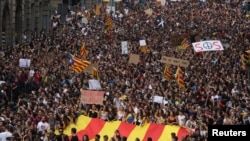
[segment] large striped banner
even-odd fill
[[[83,135],[87,134],[92,141],[94,140],[96,134],[99,134],[102,138],[104,135],[108,135],[109,137],[113,137],[114,135],[115,130],[119,130],[119,131],[122,136],[126,136],[128,141],[133,141],[137,138],[138,138],[142,141],[146,141],[147,138],[150,137],[155,141],[171,141],[171,133],[174,132],[178,137],[180,139],[184,137],[189,134],[188,130],[182,127],[171,125],[149,124],[150,123],[143,125],[145,126],[138,126],[124,122],[118,121],[106,122],[100,119],[96,118],[97,119],[87,117],[82,115],[78,117],[76,124],[71,123],[64,131],[64,134],[71,136],[71,128],[76,128],[77,130],[77,135],[81,141]],[[56,131],[56,134],[58,134],[58,131]]]

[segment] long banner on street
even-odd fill
[[[109,138],[113,137],[114,135],[115,130],[119,130],[121,136],[126,136],[128,141],[134,141],[138,137],[141,141],[145,141],[148,137],[150,137],[155,141],[170,141],[171,139],[171,133],[174,132],[178,137],[180,139],[184,137],[190,133],[184,128],[177,126],[171,125],[149,124],[149,123],[142,126],[138,126],[124,122],[118,121],[106,122],[100,119],[97,119],[91,118],[81,115],[77,120],[76,124],[71,123],[64,131],[64,133],[71,137],[71,128],[76,128],[77,130],[77,135],[81,140],[83,135],[87,134],[92,141],[94,139],[96,134],[99,134],[102,138],[105,134],[109,136]],[[56,134],[58,134],[58,131],[56,131]]]

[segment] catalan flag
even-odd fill
[[[108,30],[112,30],[113,28],[113,21],[110,16],[111,15],[107,15],[105,20],[105,24],[106,24]]]
[[[178,49],[187,49],[190,45],[191,44],[187,43],[187,38],[184,38],[181,43],[178,47]]]
[[[167,64],[164,71],[164,75],[167,81],[171,81],[171,73],[170,68]]]
[[[71,137],[71,128],[75,128],[77,129],[77,133],[78,138],[82,138],[83,135],[87,134],[90,140],[94,140],[96,134],[98,134],[101,136],[107,135],[111,138],[114,134],[115,130],[119,131],[121,135],[127,137],[127,141],[132,141],[138,138],[142,141],[146,141],[148,137],[150,137],[155,141],[167,141],[171,140],[171,133],[174,132],[178,137],[180,139],[188,135],[189,131],[185,128],[179,126],[171,125],[163,125],[151,123],[145,123],[144,126],[136,126],[136,125],[121,121],[115,121],[109,122],[96,118],[90,118],[86,116],[82,115],[80,116],[79,116],[76,123],[72,123],[64,129],[64,134],[68,135],[70,139]],[[56,130],[55,134],[59,135],[58,130]]]
[[[182,71],[180,66],[178,66],[175,76],[177,83],[179,86],[179,87],[184,88],[185,88],[185,85],[183,77],[183,71]]]
[[[80,55],[83,60],[86,60],[87,52],[88,54],[88,48],[87,50],[86,45],[84,41],[80,50]]]
[[[85,68],[89,66],[91,63],[88,61],[84,61],[79,58],[78,58],[74,56],[69,53],[68,56],[70,63],[70,64],[72,68],[75,72],[80,73],[84,70],[85,70]]]
[[[92,74],[93,78],[95,78],[99,80],[100,79],[99,76],[98,70],[94,67],[92,67]]]

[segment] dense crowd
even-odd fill
[[[30,31],[24,33],[25,41],[14,46],[1,46],[0,51],[1,58],[0,65],[0,81],[5,82],[1,84],[0,113],[0,140],[5,141],[6,137],[11,137],[12,140],[38,141],[63,140],[53,133],[58,129],[62,134],[64,128],[72,122],[76,121],[79,114],[108,121],[118,120],[128,122],[132,124],[141,125],[145,123],[169,124],[182,126],[190,130],[190,135],[178,141],[206,141],[208,124],[227,125],[244,124],[249,125],[250,120],[249,93],[249,73],[241,68],[241,54],[249,48],[250,35],[249,31],[250,19],[247,11],[243,9],[241,1],[224,2],[216,1],[201,2],[197,0],[191,0],[183,2],[166,2],[165,6],[156,6],[154,1],[139,0],[141,1],[128,1],[116,3],[116,10],[109,13],[114,23],[114,29],[110,31],[105,30],[106,6],[101,7],[101,14],[97,15],[91,10],[81,10],[78,15],[79,9],[69,10],[66,16],[68,20],[64,21],[58,16],[54,15],[52,27],[38,32]],[[79,57],[80,49],[84,41],[89,51],[86,60],[98,65],[101,86],[105,92],[105,99],[102,105],[89,105],[80,102],[80,89],[88,89],[88,80],[92,78],[92,74],[84,73],[76,74],[70,67],[68,56],[68,52]],[[185,90],[180,89],[173,77],[173,81],[167,81],[164,77],[163,73],[165,65],[160,61],[162,56],[166,56],[189,60],[191,64],[186,68],[182,68],[184,74]],[[176,37],[180,38],[187,37],[190,45],[193,41],[193,35],[197,35],[196,41],[200,41],[214,39],[226,44],[223,51],[195,53],[191,46],[185,50],[179,51],[173,41]],[[129,41],[129,53],[140,54],[140,61],[137,65],[128,63],[129,55],[121,55],[121,41]],[[126,140],[117,130],[114,137],[106,137],[95,136],[101,140],[109,139],[117,141]],[[27,58],[32,60],[29,68],[19,68],[19,58]],[[146,40],[149,49],[149,53],[142,53],[140,49],[139,40]],[[150,100],[156,95],[164,97],[168,103],[162,104],[154,103]],[[164,22],[163,27],[155,23],[159,15]],[[85,14],[88,19],[88,23],[84,24],[81,19]],[[143,11],[152,8],[152,15],[148,15]],[[171,66],[172,75],[175,73],[177,66]],[[87,141],[89,135],[85,135],[81,140]],[[72,128],[73,137],[77,131]],[[64,141],[69,140],[65,134]],[[127,98],[120,98],[125,94]],[[173,140],[177,140],[173,133]]]

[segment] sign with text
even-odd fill
[[[81,103],[86,104],[98,104],[102,105],[103,104],[104,94],[106,92],[102,91],[96,91],[82,90],[81,93]]]
[[[153,99],[152,99],[154,103],[165,104],[163,105],[168,104],[168,101],[165,100],[164,97],[160,96],[153,96]]]
[[[122,40],[121,45],[122,54],[128,54],[128,42],[127,41],[123,41]]]
[[[89,89],[94,90],[98,90],[102,89],[101,85],[99,81],[95,79],[92,79],[88,81],[89,85]]]
[[[153,14],[153,10],[150,8],[144,11],[148,16],[151,16]]]
[[[206,40],[208,41],[204,41],[192,43],[192,45],[194,49],[195,52],[199,52],[210,51],[219,51],[224,50],[224,49],[221,42],[218,40]]]
[[[146,46],[147,45],[145,40],[140,40],[139,42],[140,46]]]
[[[189,62],[190,61],[181,59],[170,57],[162,56],[161,61],[163,63],[177,66],[180,65],[182,67],[188,67],[189,66]]]
[[[22,58],[20,59],[19,60],[19,67],[23,68],[27,68],[30,67],[31,61],[30,59],[26,59]]]
[[[135,54],[130,54],[129,59],[129,64],[133,64],[137,65],[140,61],[139,57],[140,59],[139,55]]]

